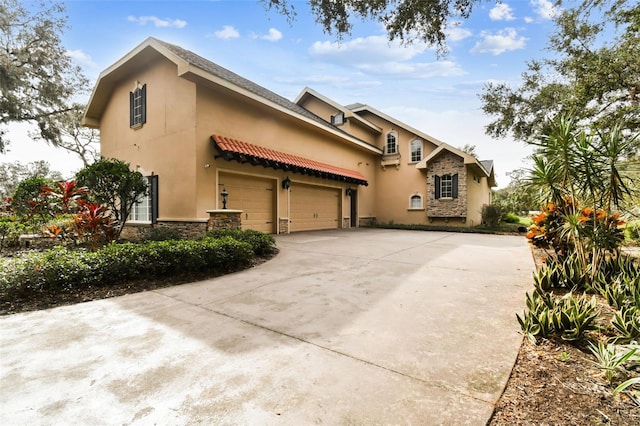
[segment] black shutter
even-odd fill
[[[434,187],[435,199],[439,199],[441,196],[441,180],[440,176],[436,175],[434,175],[435,184]]]
[[[134,93],[132,92],[130,92],[130,127],[133,127],[134,125]]]
[[[150,187],[151,185],[150,192],[152,209],[151,216],[151,220],[153,224],[157,224],[158,214],[158,175],[154,175],[150,177]]]
[[[147,99],[146,92],[146,84],[144,84],[141,90],[141,122],[140,124],[146,123],[146,97]]]
[[[458,174],[454,174],[452,177],[452,198],[458,198]]]

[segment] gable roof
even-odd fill
[[[480,161],[475,157],[455,148],[443,143],[442,145],[437,148],[419,162],[416,166],[417,169],[426,170],[429,162],[445,152],[449,152],[462,158],[465,165],[468,166],[477,172],[487,177],[490,188],[496,186],[495,176],[493,170],[493,160],[488,160]]]
[[[341,105],[331,99],[308,87],[305,87],[295,100],[294,102],[299,105],[308,97],[314,97],[320,100],[326,104],[345,114],[345,118],[351,118],[356,120],[363,125],[378,133],[382,133],[382,128],[366,120],[359,115],[354,113],[352,110],[347,107]]]
[[[112,89],[115,85],[138,67],[140,62],[144,63],[158,54],[163,56],[177,65],[177,71],[179,76],[195,81],[201,79],[227,88],[254,100],[314,126],[324,131],[339,137],[345,141],[371,152],[378,154],[382,153],[380,149],[347,133],[291,101],[182,47],[149,37],[126,55],[101,73],[95,85],[84,115],[83,124],[92,127],[99,127],[100,118],[108,101]]]

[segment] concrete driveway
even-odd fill
[[[37,312],[0,317],[0,424],[148,424],[171,425],[194,424],[366,424],[485,425],[508,378],[522,340],[514,314],[524,309],[524,293],[531,288],[532,256],[523,237],[368,229],[293,234],[277,237],[279,256],[253,269],[202,282]]]

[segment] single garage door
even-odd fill
[[[291,232],[300,231],[330,229],[334,229],[338,228],[340,212],[340,190],[331,188],[300,184],[292,184],[290,189],[291,227]]]
[[[275,210],[274,193],[275,180],[243,175],[224,173],[220,173],[219,178],[219,184],[223,186],[229,192],[227,209],[243,210],[242,217],[242,229],[252,229],[268,233],[275,233]]]

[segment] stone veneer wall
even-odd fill
[[[149,224],[126,224],[121,234],[121,239],[133,241],[137,241],[143,238],[146,231],[153,228],[165,228],[176,229],[183,238],[191,239],[199,236],[203,234],[207,231],[207,221],[166,221],[158,221],[158,223],[153,225]]]
[[[279,233],[282,234],[288,234],[289,232],[289,222],[290,224],[289,218],[279,218]]]
[[[445,152],[429,162],[427,170],[427,217],[466,217],[467,205],[467,189],[466,168],[462,158],[449,152]],[[442,176],[448,174],[453,175],[458,173],[458,198],[454,199],[435,199],[435,193],[434,189],[435,181],[434,175]]]
[[[377,223],[376,217],[359,217],[359,221],[358,222],[360,227],[368,227],[375,226]]]
[[[218,210],[212,210],[208,211],[209,215],[209,219],[207,225],[207,230],[228,229],[242,229],[241,216],[242,210],[233,210],[222,209]]]
[[[343,221],[342,228],[345,229],[350,228],[350,217],[343,217]]]

